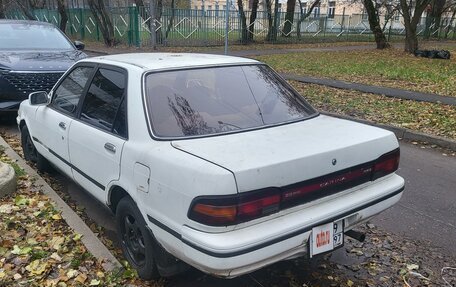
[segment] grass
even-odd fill
[[[390,98],[383,96],[363,93],[356,91],[344,90],[315,85],[301,83],[292,81],[292,85],[315,107],[320,110],[347,115],[362,119],[384,124],[388,124],[413,130],[429,134],[440,136],[452,139],[456,139],[456,107],[447,105],[420,102]]]
[[[456,46],[448,44],[447,48],[452,52],[453,56],[451,60],[446,60],[419,58],[398,49],[376,50],[344,51],[292,53],[285,55],[268,55],[255,57],[260,60],[267,63],[280,72],[302,75],[322,77],[391,87],[423,92],[434,93],[449,96],[456,96]]]

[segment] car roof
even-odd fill
[[[4,19],[0,19],[0,24],[19,24],[26,25],[24,24],[31,25],[35,25],[50,26],[54,26],[53,24],[46,22],[31,20],[22,20]]]
[[[254,60],[245,58],[229,56],[207,54],[191,53],[131,53],[127,54],[119,54],[89,58],[82,61],[96,62],[110,64],[114,64],[119,63],[132,65],[140,68],[144,70],[162,70],[197,67],[221,65],[244,64],[255,64],[260,62]]]

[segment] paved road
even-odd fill
[[[430,149],[425,149],[409,144],[401,143],[401,160],[399,174],[406,179],[406,191],[402,199],[396,206],[376,217],[373,222],[386,230],[398,234],[402,234],[408,237],[432,241],[432,245],[442,248],[444,252],[456,255],[456,158],[445,156],[440,152]]]

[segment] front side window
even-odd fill
[[[83,103],[80,116],[81,120],[107,131],[116,133],[124,137],[126,132],[125,121],[125,107],[121,104],[125,101],[124,96],[126,85],[126,80],[125,76],[122,72],[100,68],[95,74]],[[115,122],[118,118],[120,122]],[[115,125],[117,129],[113,129]]]
[[[65,113],[70,114],[75,114],[80,98],[89,79],[92,73],[93,69],[92,67],[76,67],[73,71],[69,73],[57,88],[54,92],[54,95],[51,104],[51,106]]]
[[[154,134],[161,137],[188,137],[230,132],[279,124],[304,119],[316,113],[314,109],[304,101],[302,97],[283,81],[268,67],[264,65],[246,65],[244,66],[218,67],[211,68],[182,70],[156,73],[152,73],[146,76],[146,104]]]

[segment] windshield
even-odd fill
[[[148,74],[146,78],[146,102],[154,134],[160,137],[177,137],[198,136],[229,132],[255,128],[303,119],[317,112],[285,82],[279,79],[275,72],[265,65],[245,65],[238,66],[203,68],[154,73]]]
[[[29,49],[36,50],[34,49],[43,50],[73,50],[74,48],[62,33],[58,29],[51,25],[41,25],[6,23],[0,24],[0,49]]]

